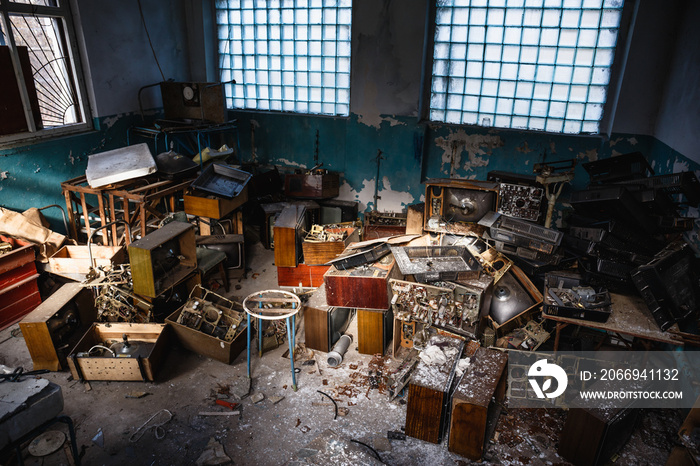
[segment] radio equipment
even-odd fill
[[[700,300],[694,254],[687,243],[673,242],[657,253],[653,260],[647,264],[639,267],[631,273],[632,280],[642,296],[656,321],[664,331],[676,322],[682,321],[696,311]]]
[[[428,231],[439,232],[445,232],[449,231],[443,224],[448,223],[477,223],[487,212],[496,210],[498,206],[498,198],[499,184],[494,182],[465,180],[443,179],[434,179],[426,181],[424,229]]]
[[[488,228],[492,239],[535,250],[547,254],[552,254],[561,243],[563,233],[552,229],[547,228],[522,220],[504,216],[496,212],[490,212],[478,223]]]

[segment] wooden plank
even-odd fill
[[[80,195],[80,199],[82,208],[82,212],[84,220],[86,232],[86,238],[90,238],[91,233],[91,229],[89,217],[89,211],[86,200],[85,193],[81,192]]]
[[[406,420],[406,434],[412,437],[433,443],[438,444],[440,439],[440,422],[445,393],[436,390],[411,383],[409,387]]]
[[[13,249],[11,252],[4,254],[0,256],[0,275],[26,265],[26,264],[35,262],[35,252],[33,244]]]
[[[384,354],[384,313],[380,312],[370,311],[362,309],[357,309],[358,340],[358,352],[362,354]]]

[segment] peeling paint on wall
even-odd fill
[[[689,165],[688,161],[682,161],[677,158],[674,160],[672,173],[684,172],[689,171]]]
[[[632,137],[628,139],[628,141],[629,143],[634,146],[635,145],[639,142],[638,141],[635,137]]]
[[[586,159],[590,162],[592,162],[598,160],[598,150],[596,149],[590,149],[583,152],[579,152],[577,155],[578,160],[579,159]]]
[[[283,158],[279,158],[281,159],[276,159],[278,163],[286,165],[291,167],[306,168],[307,168],[306,165],[293,161]]]
[[[523,144],[522,144],[516,148],[517,151],[523,153],[527,154],[528,153],[533,152],[533,149],[530,149],[527,141],[524,141]]]
[[[376,128],[376,129],[380,129],[382,122],[388,122],[392,128],[394,126],[401,125],[406,126],[406,123],[391,117],[382,117],[378,115],[358,115],[358,122],[365,125]]]
[[[609,142],[609,146],[611,147],[615,146],[615,145],[623,140],[623,138],[621,137],[613,139],[612,138]]]
[[[443,149],[441,171],[450,176],[454,175],[453,170],[444,170],[445,165],[454,168],[460,167],[462,152],[467,152],[468,156],[468,160],[461,166],[467,173],[477,167],[483,167],[488,166],[489,162],[488,156],[490,156],[494,148],[503,147],[505,142],[498,136],[494,135],[485,135],[479,134],[467,135],[463,128],[445,137],[439,137],[435,139],[435,143],[439,148]],[[478,157],[483,155],[487,157]]]
[[[125,115],[116,115],[111,117],[107,117],[102,120],[102,124],[105,126],[105,130],[110,128]]]
[[[354,188],[345,180],[340,187],[338,198],[342,200],[357,201],[360,203],[359,210],[364,212],[368,207],[375,208],[382,212],[403,212],[407,206],[415,203],[415,197],[410,192],[402,191],[394,191],[391,187],[389,177],[382,177],[382,186],[379,190],[378,206],[374,206],[374,195],[376,180],[364,179],[362,188],[359,191]],[[420,196],[424,201],[424,196]]]
[[[556,143],[553,141],[551,141],[549,145],[550,147],[550,151],[552,154],[556,154]]]
[[[356,190],[346,181],[340,186],[338,199],[353,201],[357,201],[360,203],[359,207],[359,211],[364,211],[371,205],[373,205],[373,199],[376,180],[371,180],[365,179],[363,182],[363,187],[358,191]]]
[[[3,171],[1,172],[0,173],[0,180],[4,180],[8,178],[9,172],[10,171]]]

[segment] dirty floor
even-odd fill
[[[179,347],[173,347],[156,383],[128,382],[91,382],[88,386],[71,378],[69,372],[48,373],[45,377],[62,387],[66,413],[74,420],[83,465],[150,465],[217,464],[216,453],[225,453],[236,465],[278,465],[297,461],[296,453],[328,428],[344,438],[372,446],[383,462],[392,465],[466,465],[472,462],[447,451],[446,441],[436,445],[410,438],[403,440],[387,440],[387,431],[400,431],[405,424],[406,404],[399,398],[390,403],[384,385],[369,378],[369,370],[387,372],[397,367],[400,361],[360,354],[353,343],[339,368],[328,367],[325,353],[315,352],[313,365],[300,365],[312,355],[307,351],[298,362],[297,391],[292,390],[289,358],[283,357],[287,344],[264,353],[262,359],[253,351],[251,395],[262,394],[264,399],[255,404],[250,395],[239,401],[225,397],[246,382],[246,352],[242,352],[230,366],[198,355]],[[566,418],[564,410],[523,410],[504,407],[485,455],[485,464],[546,465],[568,464],[556,453],[559,434]],[[631,439],[615,459],[616,465],[665,464],[684,413],[674,411],[650,410],[643,412]],[[252,292],[277,287],[273,253],[256,242],[246,254],[255,278],[232,280],[230,295],[242,298]],[[32,361],[15,324],[0,333],[0,364],[31,369]],[[64,450],[43,458],[25,457],[26,465],[49,465],[70,464]],[[217,398],[240,403],[237,415],[218,416],[200,414],[231,411],[214,403]],[[334,420],[335,407],[319,390],[336,398],[341,414]],[[209,443],[211,456],[209,463],[197,463]],[[133,392],[147,392],[143,398],[126,398]],[[296,340],[304,343],[303,324]],[[16,464],[14,460],[0,459],[0,464]],[[354,320],[349,333],[357,334]],[[343,464],[339,455],[335,464]],[[370,457],[375,454],[367,448]]]

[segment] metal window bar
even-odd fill
[[[235,73],[241,73],[243,78],[229,88],[227,103],[228,107],[348,116],[349,112],[350,34],[351,0],[312,0],[305,6],[296,6],[294,2],[283,0],[220,0],[216,3],[220,58],[219,68],[222,78],[230,78]]]
[[[439,0],[435,34],[430,106],[430,119],[461,124],[484,124],[484,118],[492,118],[492,126],[571,133],[598,133],[610,77],[611,59],[604,63],[598,57],[614,57],[623,4],[623,0],[561,0],[555,6],[551,0],[544,2],[513,0]],[[512,31],[520,35],[515,61],[505,52],[515,47],[507,37]],[[585,49],[586,54],[591,54],[587,76],[583,76],[579,55]],[[466,45],[466,58],[454,56],[454,45]],[[475,58],[469,49],[474,46],[482,46],[481,59]],[[550,63],[543,63],[541,52],[546,49],[551,58],[552,48],[554,56]],[[512,11],[520,14],[519,25],[508,19]],[[464,79],[462,92],[455,91],[455,81]],[[521,95],[523,83],[530,87],[528,97]],[[456,29],[466,28],[466,41],[462,30],[460,39],[455,36]],[[495,42],[490,30],[500,34],[500,42]],[[473,67],[480,68],[477,76],[470,76]],[[498,50],[498,56],[489,56],[489,50]],[[533,76],[523,76],[524,70],[532,70]],[[491,77],[490,70],[498,70],[498,77]],[[538,95],[544,85],[548,95]],[[461,102],[461,108],[454,108],[454,102]],[[457,74],[455,70],[464,68],[464,73]],[[483,38],[473,36],[483,31]],[[472,106],[475,100],[477,105],[476,111]],[[554,32],[557,36],[545,37]],[[511,75],[504,75],[507,68]]]

